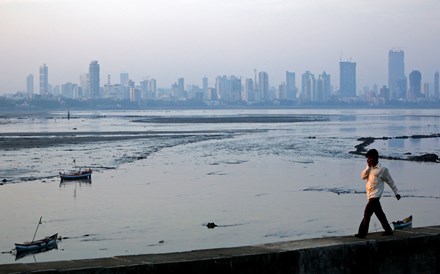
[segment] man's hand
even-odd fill
[[[397,200],[400,200],[401,198],[400,194],[397,194],[396,196]]]

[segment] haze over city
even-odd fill
[[[253,78],[254,69],[269,72],[271,85],[276,86],[284,80],[286,70],[296,72],[297,78],[307,70],[318,75],[324,71],[330,74],[334,85],[338,86],[339,60],[351,60],[357,63],[357,85],[359,90],[366,85],[387,85],[387,71],[388,53],[390,49],[402,49],[405,53],[405,71],[407,75],[413,70],[421,71],[424,82],[432,82],[436,71],[440,69],[440,35],[440,2],[435,0],[366,1],[319,0],[315,1],[259,0],[223,1],[205,0],[118,1],[48,0],[0,0],[0,94],[26,90],[26,76],[33,73],[37,82],[39,66],[46,63],[50,69],[49,81],[53,86],[69,82],[78,83],[80,74],[87,72],[91,60],[99,60],[101,83],[107,82],[107,75],[111,75],[113,82],[118,82],[120,72],[128,72],[131,79],[138,82],[148,78],[155,78],[159,87],[169,87],[180,77],[184,77],[187,84],[201,84],[202,77],[207,76],[211,87],[217,75],[233,75]]]

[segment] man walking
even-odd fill
[[[370,219],[373,213],[376,215],[385,231],[381,234],[385,236],[392,235],[393,231],[391,228],[379,201],[384,191],[384,183],[387,183],[393,191],[398,201],[402,197],[398,194],[398,190],[387,168],[383,167],[379,164],[379,152],[375,149],[371,149],[366,153],[367,161],[367,167],[362,171],[361,176],[363,180],[366,180],[366,191],[368,199],[368,202],[365,208],[363,219],[359,227],[358,233],[354,235],[361,239],[365,238],[368,233]]]

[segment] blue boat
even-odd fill
[[[19,244],[15,243],[15,247],[17,254],[23,253],[34,252],[38,252],[52,249],[57,246],[57,239],[58,233],[57,233],[43,239],[37,240],[30,242]]]
[[[412,215],[408,217],[407,217],[402,220],[396,221],[397,222],[392,222],[394,229],[394,230],[398,230],[402,229],[411,228],[412,226],[412,222],[413,218]]]
[[[90,180],[91,178],[92,173],[92,169],[88,169],[84,170],[76,170],[68,172],[63,172],[65,173],[59,172],[59,173],[61,180],[86,180],[84,179]]]

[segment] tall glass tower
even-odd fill
[[[26,79],[26,87],[28,98],[33,98],[34,88],[34,78],[32,74],[29,74]]]
[[[100,92],[100,67],[97,61],[92,61],[89,66],[89,84],[90,98],[95,99],[99,98]]]
[[[407,82],[405,74],[404,57],[404,52],[401,50],[390,50],[388,56],[388,86],[390,90],[391,98],[394,99],[407,98]]]
[[[355,97],[356,95],[356,64],[355,62],[345,61],[340,61],[340,96],[343,97]]]
[[[408,100],[409,99],[413,100],[422,97],[421,92],[421,75],[420,71],[416,70],[414,70],[409,74],[410,88],[410,92]]]
[[[440,99],[440,79],[439,72],[437,71],[434,76],[434,97],[438,99]]]
[[[44,65],[40,66],[39,73],[40,78],[39,87],[39,91],[41,96],[47,96],[49,93],[48,73],[48,68],[45,63]]]
[[[262,71],[258,73],[258,85],[260,90],[259,90],[263,100],[270,100],[269,91],[269,77],[267,72]]]
[[[296,72],[292,72],[286,71],[286,99],[289,100],[296,100],[296,96],[297,96],[296,92],[295,73]]]

